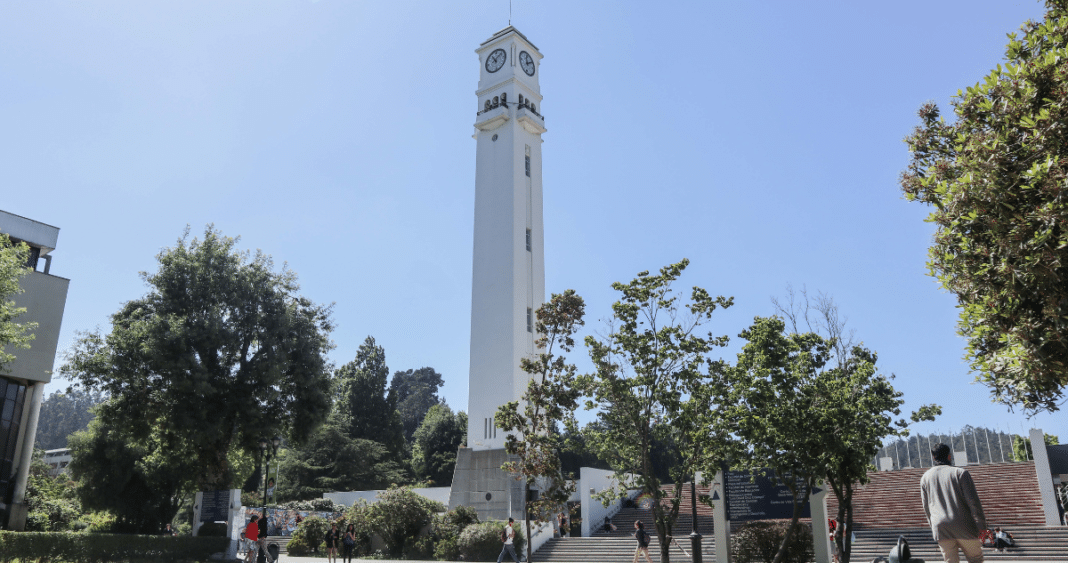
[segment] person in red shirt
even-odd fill
[[[257,540],[259,533],[259,527],[258,525],[259,515],[253,514],[250,521],[245,530],[245,536],[251,542],[248,550],[246,553],[246,562],[250,563],[254,562],[256,557],[258,544]]]

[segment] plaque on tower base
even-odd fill
[[[511,456],[503,449],[475,450],[464,447],[458,449],[452,484],[449,505],[450,510],[462,505],[476,509],[480,522],[488,519],[505,520],[510,517],[520,521],[523,517],[523,501],[524,489],[523,480],[500,468],[505,462],[518,460],[515,456]]]

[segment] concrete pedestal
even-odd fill
[[[475,508],[480,520],[492,519],[505,520],[510,517],[518,521],[523,520],[523,507],[524,485],[522,480],[501,469],[501,465],[507,462],[516,460],[515,456],[509,456],[504,449],[476,450],[461,447],[458,451],[449,502],[449,509],[464,506]]]

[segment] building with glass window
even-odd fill
[[[52,256],[58,238],[59,228],[0,210],[0,233],[4,233],[15,243],[24,243],[31,248],[27,266],[31,270],[19,281],[23,292],[12,297],[17,306],[27,309],[16,321],[37,323],[30,349],[4,349],[8,353],[15,354],[15,359],[0,369],[0,528],[16,530],[24,530],[26,517],[25,492],[44,386],[51,381],[69,280],[51,274]]]

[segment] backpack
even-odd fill
[[[507,526],[504,528],[502,528],[501,535],[501,539],[502,543],[506,542],[507,540]]]

